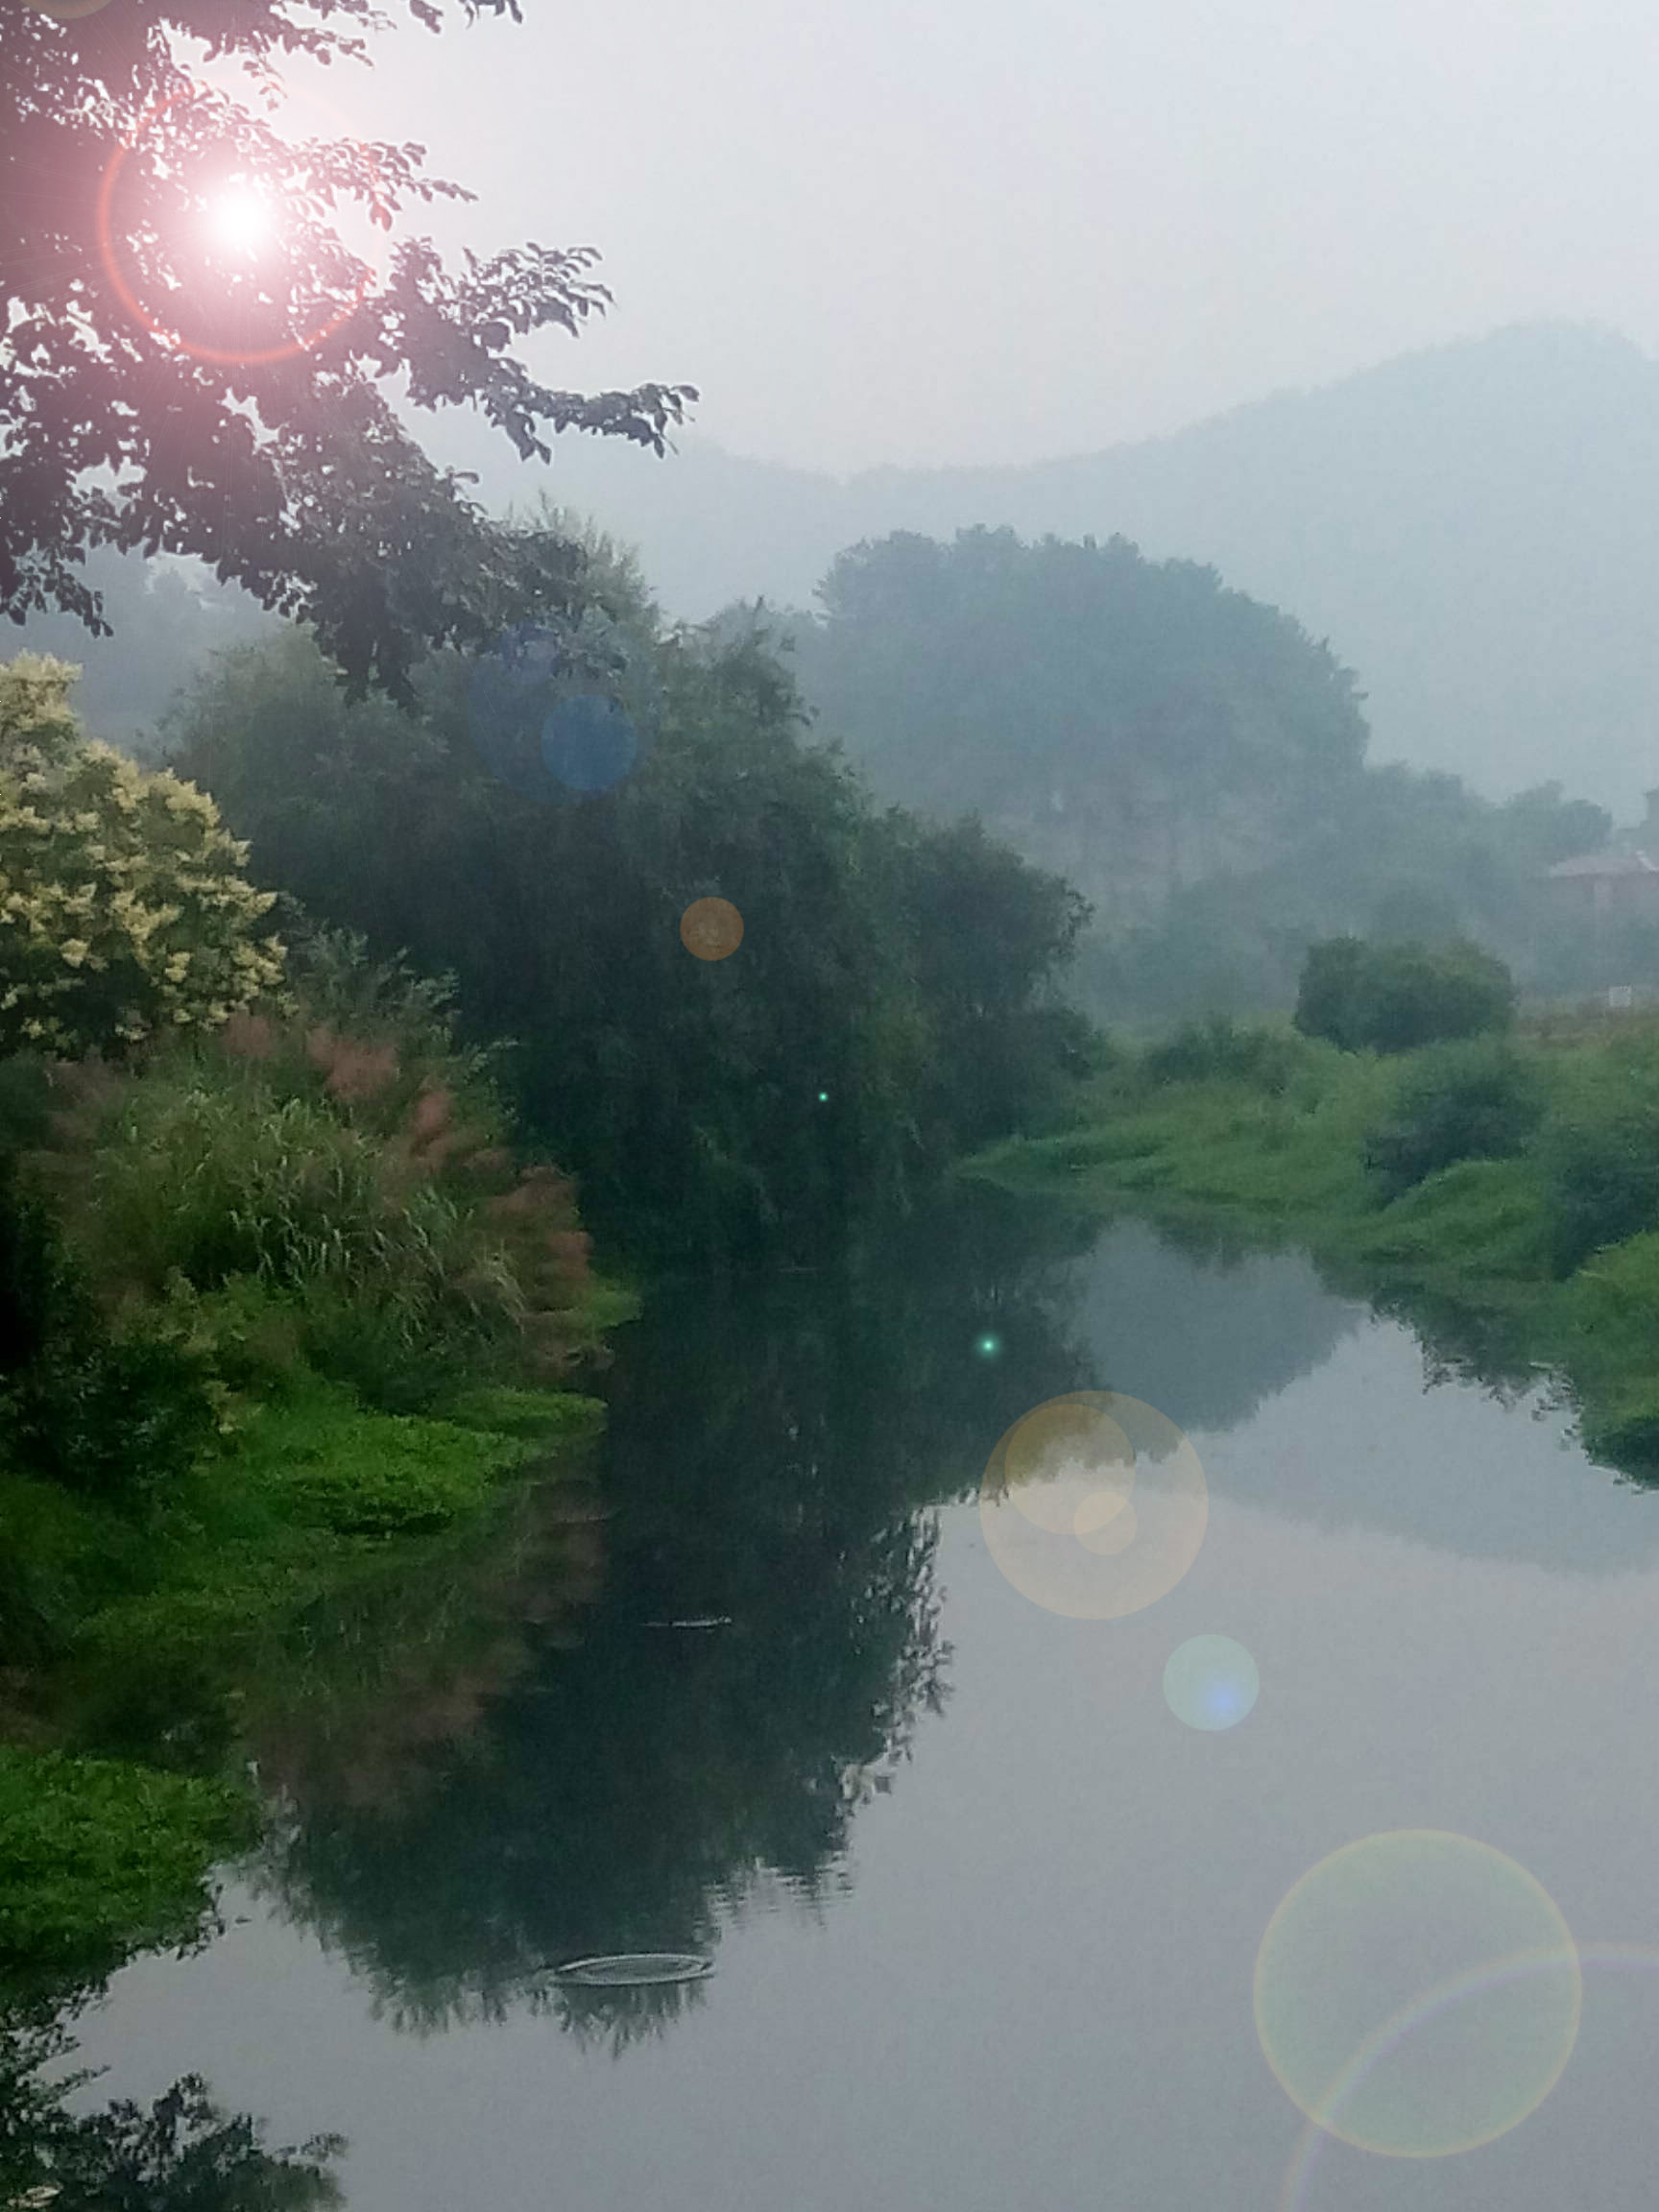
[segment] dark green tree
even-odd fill
[[[1343,936],[1312,945],[1306,957],[1294,1018],[1296,1027],[1305,1035],[1326,1039],[1346,1050],[1404,1051],[1440,1041],[1463,1039],[1506,1029],[1514,1017],[1514,982],[1505,965],[1479,948],[1463,940],[1438,946],[1407,941],[1374,943]]]

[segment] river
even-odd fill
[[[139,1959],[79,2024],[80,2062],[108,2069],[81,2100],[156,2096],[189,2070],[283,2141],[337,2130],[349,2212],[1002,2212],[1042,2203],[1064,2212],[1452,2212],[1649,2211],[1659,2141],[1649,2056],[1659,2036],[1658,1499],[1586,1461],[1545,1389],[1452,1371],[1406,1324],[1329,1289],[1302,1253],[1220,1250],[1132,1221],[1087,1227],[971,1197],[855,1273],[668,1288],[619,1343],[589,1509],[555,1512],[557,1541],[515,1541],[469,1585],[482,1629],[445,1621],[373,1699],[272,1695],[248,1735],[274,1815],[266,1849],[226,1880],[223,1933],[194,1957]],[[1252,1985],[1265,1929],[1307,1870],[1356,1840],[1421,1829],[1467,1839],[1478,1880],[1551,1901],[1581,1948],[1582,2020],[1551,2087],[1496,2012],[1456,2048],[1460,2096],[1515,2121],[1482,2148],[1398,2157],[1311,2133],[1264,2056]],[[994,1445],[1030,1408],[1077,1390],[1125,1392],[1180,1425],[1207,1480],[1209,1517],[1193,1562],[1164,1596],[1118,1618],[1068,1619],[1017,1591],[990,1554],[975,1492]],[[1419,1876],[1389,1889],[1386,1841],[1352,1861],[1361,1949],[1286,1965],[1271,1997],[1286,2033],[1334,2034],[1328,1978],[1377,1972]],[[1188,1726],[1164,1695],[1170,1653],[1198,1636],[1226,1636],[1254,1659],[1261,1693],[1236,1726]],[[679,1951],[712,1961],[696,1983],[607,1994],[552,1974],[573,1957]]]

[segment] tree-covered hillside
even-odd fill
[[[796,662],[825,735],[842,739],[883,795],[940,816],[974,812],[1032,859],[1077,883],[1104,925],[1125,925],[1159,910],[1166,899],[1222,869],[1265,865],[1329,824],[1358,774],[1367,733],[1351,675],[1288,618],[1223,587],[1215,573],[1190,563],[1150,564],[1127,541],[1023,544],[1010,530],[962,532],[950,546],[904,533],[841,554],[821,589],[825,617],[790,619]]]
[[[853,548],[834,563],[821,590],[823,615],[780,615],[823,740],[844,742],[881,795],[943,820],[973,813],[1032,861],[1078,884],[1096,919],[1078,964],[1077,987],[1096,1014],[1135,1021],[1288,1006],[1306,947],[1327,934],[1477,938],[1513,961],[1527,986],[1551,993],[1599,985],[1603,953],[1624,980],[1659,971],[1659,944],[1610,946],[1566,929],[1542,899],[1541,874],[1553,861],[1600,843],[1610,825],[1602,810],[1546,784],[1496,805],[1447,775],[1366,764],[1366,720],[1353,675],[1287,615],[1225,588],[1215,572],[1189,563],[1150,563],[1127,541],[1022,543],[1011,531],[972,530],[949,545],[904,533]],[[766,622],[765,610],[733,609],[723,620],[733,633]]]

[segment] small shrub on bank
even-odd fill
[[[572,1188],[553,1166],[517,1163],[502,1142],[501,1112],[476,1060],[445,1052],[442,1003],[407,978],[372,972],[359,982],[356,1032],[314,1015],[243,1014],[216,1040],[156,1055],[141,1069],[113,1070],[95,1064],[59,1072],[61,1112],[53,1144],[30,1160],[32,1181],[56,1213],[69,1258],[111,1319],[146,1313],[181,1357],[202,1358],[231,1388],[266,1389],[296,1362],[355,1388],[373,1407],[417,1411],[475,1382],[555,1380],[596,1343],[600,1319]]]
[[[347,1393],[313,1384],[283,1409],[263,1409],[248,1441],[251,1468],[262,1494],[288,1522],[341,1534],[381,1536],[433,1531],[478,1510],[495,1495],[504,1473],[526,1458],[529,1447],[522,1441],[421,1417],[386,1418],[361,1411]]]
[[[1592,1455],[1625,1469],[1640,1469],[1648,1480],[1659,1466],[1659,1382],[1654,1363],[1654,1316],[1659,1313],[1659,1233],[1634,1237],[1584,1264],[1563,1290],[1568,1369],[1580,1402],[1583,1441]]]
[[[1463,1161],[1507,1159],[1524,1149],[1544,1118],[1545,1096],[1537,1071],[1500,1040],[1479,1039],[1426,1047],[1401,1072],[1390,1117],[1366,1132],[1365,1164],[1383,1198],[1392,1198],[1433,1174]]]
[[[1238,1082],[1275,1096],[1283,1094],[1307,1057],[1307,1048],[1299,1038],[1263,1027],[1239,1025],[1224,1015],[1213,1015],[1203,1021],[1185,1023],[1166,1040],[1146,1049],[1140,1064],[1144,1078],[1155,1086],[1214,1081]]]
[[[1347,1050],[1405,1051],[1435,1043],[1506,1030],[1513,1021],[1517,992],[1505,964],[1473,944],[1372,943],[1345,936],[1310,946],[1305,960],[1294,1017],[1295,1027],[1305,1036],[1323,1038]]]

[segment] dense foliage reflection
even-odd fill
[[[1029,1405],[1088,1380],[1065,1325],[1064,1262],[1089,1236],[1072,1223],[988,1198],[910,1226],[902,1251],[871,1252],[843,1275],[777,1277],[721,1296],[702,1283],[665,1289],[617,1362],[602,1488],[616,1509],[609,1525],[605,1603],[587,1618],[579,1644],[528,1623],[525,1663],[483,1692],[471,1732],[406,1748],[395,1786],[369,1791],[349,1763],[284,1755],[290,1813],[266,1853],[264,1880],[287,1907],[345,1950],[398,2022],[425,2030],[523,2005],[553,2008],[574,2032],[625,2041],[696,2003],[697,1985],[649,1992],[571,1991],[550,1970],[577,1954],[707,1948],[757,1893],[807,1902],[834,1878],[856,1806],[890,1786],[920,1721],[946,1695],[928,1506],[977,1482],[988,1441]]]

